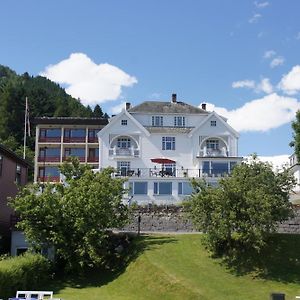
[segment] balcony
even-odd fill
[[[84,136],[82,137],[64,137],[63,140],[64,143],[85,143],[86,139],[86,137]]]
[[[38,158],[38,162],[60,162],[60,156],[39,156]]]
[[[140,150],[132,147],[130,148],[120,148],[114,147],[109,149],[109,156],[112,157],[139,157],[140,155]]]
[[[99,158],[97,157],[88,157],[87,162],[93,162],[91,163],[98,162],[99,162]]]
[[[61,138],[60,136],[58,137],[50,137],[40,136],[38,141],[42,143],[59,143],[61,142]]]
[[[68,155],[70,156],[65,156],[63,157],[63,161],[65,161],[70,157],[74,157],[78,158],[80,162],[85,162],[85,156],[80,156],[72,155]]]
[[[38,176],[37,180],[39,180],[37,181],[41,183],[48,182],[60,182],[60,176]]]
[[[98,143],[98,138],[96,137],[88,137],[88,142],[91,143]]]
[[[228,153],[225,147],[221,149],[211,149],[204,147],[204,148],[200,150],[197,156],[200,157],[228,157]]]

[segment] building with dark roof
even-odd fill
[[[13,210],[8,206],[8,197],[13,197],[17,194],[18,190],[18,185],[23,186],[27,184],[28,176],[28,170],[29,166],[28,162],[18,156],[12,151],[3,145],[0,144],[0,233],[6,237],[8,237],[10,233],[11,219],[14,214]]]

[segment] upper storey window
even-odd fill
[[[211,119],[210,124],[212,127],[216,127],[216,120],[212,120]]]
[[[42,142],[60,142],[61,140],[61,129],[59,128],[41,128],[39,132],[39,141]]]
[[[64,142],[77,142],[81,143],[85,142],[86,134],[86,130],[83,128],[78,128],[74,129],[70,128],[68,128],[64,130]]]
[[[185,127],[185,117],[183,116],[175,116],[174,119],[174,126],[177,127]]]
[[[127,126],[127,121],[128,120],[124,119],[122,120],[121,121],[121,125],[123,126]]]
[[[210,139],[206,141],[206,146],[208,149],[217,150],[219,149],[219,140],[215,139]]]
[[[152,126],[162,127],[163,125],[163,117],[161,116],[152,116]]]
[[[175,150],[175,137],[162,137],[162,150]]]

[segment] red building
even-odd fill
[[[0,145],[0,236],[2,236],[2,239],[9,237],[10,233],[11,222],[11,218],[14,214],[13,210],[7,205],[8,201],[7,197],[13,197],[17,194],[18,190],[18,185],[24,185],[27,183],[28,175],[28,170],[29,164],[23,159],[18,156],[13,152],[2,145]]]

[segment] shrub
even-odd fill
[[[27,253],[21,256],[7,258],[0,261],[0,298],[7,298],[15,295],[17,290],[32,290],[39,289],[49,276],[50,264],[48,260],[42,256],[38,254],[31,254]]]

